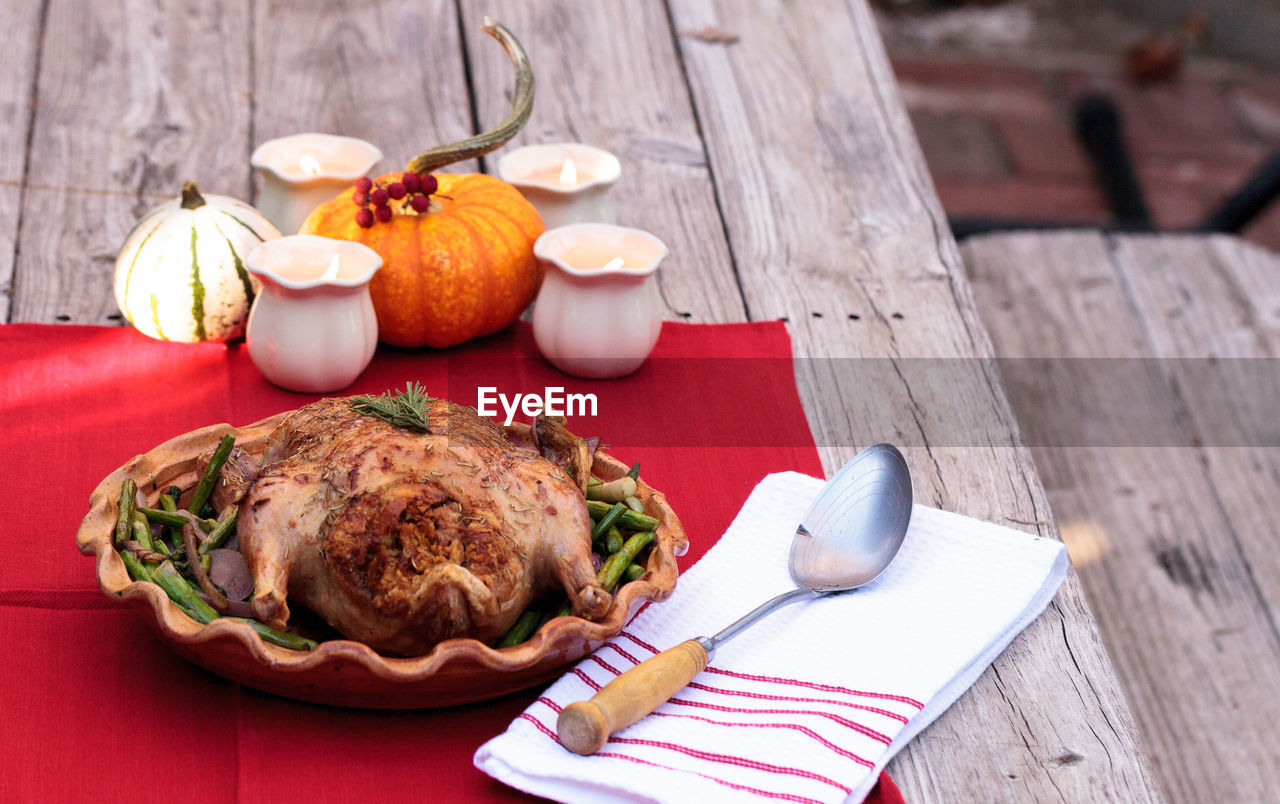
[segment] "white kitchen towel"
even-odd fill
[[[771,614],[719,648],[708,667],[690,685],[648,717],[616,733],[596,756],[582,757],[565,750],[554,737],[558,712],[569,703],[590,698],[599,688],[636,663],[689,638],[713,634],[770,597],[794,587],[786,567],[792,535],[824,481],[792,472],[769,475],[756,487],[723,538],[680,579],[671,599],[642,609],[621,633],[552,685],[501,734],[477,749],[475,766],[508,785],[555,800],[730,801],[761,797],[800,802],[862,801],[891,757],[957,699],[1021,630],[1043,611],[1064,579],[1068,562],[1063,543],[917,504],[904,545],[894,563],[873,583],[852,592],[792,604]]]

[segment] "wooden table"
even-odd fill
[[[157,1],[150,3],[3,0],[8,35],[0,60],[0,282],[4,320],[120,324],[110,289],[114,255],[135,218],[192,177],[206,190],[250,199],[254,188],[247,157],[257,142],[306,129],[342,133],[377,142],[395,167],[428,145],[455,140],[496,123],[505,111],[511,76],[503,55],[478,29],[484,13],[501,20],[520,37],[534,62],[539,98],[521,141],[581,140],[619,153],[627,171],[615,194],[623,222],[656,232],[672,247],[661,281],[670,319],[695,322],[786,319],[800,358],[987,357],[992,351],[866,4],[861,0],[747,4],[730,0],[524,3],[513,0],[370,0],[345,4]],[[967,695],[895,760],[890,769],[910,801],[1159,799],[1133,720],[1074,574],[1048,611],[1009,647]],[[797,372],[807,410],[829,470],[875,438],[906,443],[919,501],[1056,537],[1047,499],[994,370],[962,401],[907,379],[869,401],[834,360],[800,360]],[[935,413],[962,404],[1004,429],[992,446],[937,445]],[[892,410],[893,432],[867,430]]]
[[[1040,468],[1069,550],[1098,613],[1098,622],[1166,794],[1175,801],[1263,801],[1273,797],[1280,780],[1280,561],[1275,546],[1275,524],[1280,515],[1280,453],[1274,434],[1274,391],[1267,393],[1280,342],[1280,256],[1230,236],[1116,235],[1081,231],[1004,234],[967,239],[962,249],[980,310],[1004,365],[1038,365],[1044,357],[1071,374],[1074,406],[1087,399],[1090,434],[1063,439],[1072,416],[1044,401],[1044,379],[1005,372],[1010,398]],[[1112,366],[1136,379],[1114,395],[1107,390],[1118,377]],[[1135,433],[1134,411],[1145,425]]]

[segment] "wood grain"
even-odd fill
[[[980,397],[949,398],[943,386],[914,387],[908,380],[869,399],[840,373],[844,361],[802,358],[983,358],[993,353],[865,3],[808,2],[803,15],[782,4],[761,3],[757,12],[743,15],[736,3],[705,1],[671,6],[677,31],[726,30],[739,38],[731,46],[682,35],[680,41],[744,295],[753,318],[785,317],[792,323],[802,395],[829,472],[869,442],[848,437],[869,431],[860,421],[871,406],[895,411],[899,431],[918,447],[905,450],[920,500],[957,511],[1056,536],[1046,497],[1026,449],[978,444],[942,446],[932,415],[961,405],[1005,426],[1004,443],[1021,443],[998,376],[985,374]],[[1074,573],[1048,611],[1019,637],[961,701],[911,744],[890,769],[911,800],[1151,800],[1160,797],[1137,740],[1135,727]]]
[[[451,0],[359,0],[354,2],[254,4],[253,144],[298,132],[315,131],[357,137],[373,143],[385,154],[375,173],[402,170],[411,157],[431,146],[463,139],[473,132],[455,7]],[[473,160],[451,167],[452,172],[475,171]],[[504,84],[511,85],[510,67]]]
[[[115,255],[134,221],[159,201],[177,193],[184,179],[194,178],[205,192],[247,196],[248,97],[249,87],[245,42],[248,38],[248,8],[245,2],[210,3],[49,0],[19,241],[11,321],[119,323],[111,286]]]
[[[33,86],[38,68],[44,3],[22,3],[5,10],[5,28],[4,47],[0,51],[0,323],[8,320],[18,228],[21,217],[22,190],[25,183],[27,147],[34,107]]]
[[[1247,469],[1251,450],[1179,447],[1172,441],[1144,446],[1092,444],[1076,447],[1036,447],[1033,451],[1073,559],[1085,585],[1165,792],[1175,801],[1266,800],[1280,782],[1280,644],[1275,627],[1274,524],[1280,510],[1276,475]],[[1255,322],[1280,298],[1280,260],[1228,239],[1106,237],[1096,233],[1005,235],[972,239],[963,248],[983,316],[1001,357],[1072,357],[1086,368],[1078,389],[1096,432],[1113,438],[1125,432],[1114,424],[1130,415],[1100,383],[1110,381],[1108,362],[1086,358],[1178,358],[1263,352],[1276,336]],[[1171,360],[1125,363],[1151,371],[1164,399],[1120,400],[1139,407],[1141,416],[1163,418],[1167,432],[1198,439],[1208,420],[1224,413],[1196,403],[1196,385],[1180,374],[1187,364]],[[1042,417],[1055,415],[1028,389],[1011,387],[1011,401],[1028,433],[1043,429]]]
[[[1259,388],[1246,384],[1237,392],[1229,382],[1206,383],[1194,358],[1214,358],[1247,373],[1273,374],[1265,368],[1250,369],[1245,360],[1273,360],[1280,355],[1280,256],[1232,237],[1116,238],[1112,248],[1114,261],[1148,334],[1154,357],[1182,359],[1167,361],[1190,426],[1206,446],[1202,454],[1215,491],[1230,512],[1236,538],[1274,621],[1280,621],[1280,552],[1275,549],[1276,522],[1280,516],[1280,448],[1259,446],[1256,437],[1266,435],[1271,446],[1280,442],[1273,424],[1262,434],[1258,424],[1275,423],[1276,396],[1257,396]],[[1280,720],[1280,701],[1270,713]],[[1251,432],[1231,425],[1243,421]]]
[[[709,657],[706,648],[697,640],[691,639],[676,645],[627,670],[607,684],[588,701],[577,701],[564,708],[557,720],[557,733],[562,744],[571,751],[583,755],[592,755],[601,749],[613,733],[635,723],[648,715],[686,687],[707,665]]]
[[[552,3],[462,1],[480,125],[489,128],[504,116],[508,101],[501,89],[510,83],[505,57],[477,31],[485,13],[501,21],[515,32],[530,55],[537,83],[534,111],[527,126],[511,145],[486,160],[491,172],[499,155],[515,146],[534,142],[581,141],[615,152],[623,164],[623,176],[612,191],[620,224],[652,231],[668,245],[671,253],[658,272],[668,319],[694,322],[743,320],[745,315],[690,98],[661,2],[603,3],[581,0]]]

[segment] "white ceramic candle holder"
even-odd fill
[[[621,175],[621,165],[614,155],[602,149],[576,143],[549,143],[521,147],[506,154],[497,161],[498,177],[517,188],[538,211],[547,230],[582,222],[615,223],[615,214],[609,190]]]
[[[663,311],[655,273],[668,252],[664,243],[649,232],[607,224],[574,224],[547,231],[535,243],[534,252],[547,271],[534,307],[533,329],[538,349],[555,366],[570,375],[587,378],[621,377],[637,370],[653,350],[661,329]]]
[[[296,233],[312,210],[333,197],[370,172],[384,156],[377,147],[365,141],[349,137],[315,133],[304,133],[266,141],[256,148],[251,157],[251,164],[263,177],[262,191],[255,206],[283,233]]]
[[[370,363],[377,344],[377,321],[367,285],[382,265],[382,259],[374,250],[355,242],[308,235],[295,235],[264,242],[249,253],[246,260],[248,271],[262,280],[262,288],[251,309],[245,334],[251,359],[271,382],[289,390],[325,394],[349,386]]]

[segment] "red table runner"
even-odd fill
[[[471,754],[536,699],[537,689],[482,703],[424,711],[358,711],[294,702],[233,684],[171,654],[136,614],[108,600],[97,590],[92,561],[77,554],[73,538],[96,483],[129,458],[185,431],[224,421],[241,426],[319,398],[282,391],[261,378],[243,346],[154,342],[131,329],[17,324],[0,327],[0,646],[0,756],[0,800],[245,801],[384,799],[477,800],[523,797],[474,769]],[[603,436],[616,458],[642,461],[645,480],[665,492],[689,533],[690,549],[680,564],[687,569],[724,531],[754,485],[768,472],[795,470],[821,476],[821,467],[794,385],[789,338],[782,324],[665,325],[653,359],[631,378],[589,382],[564,376],[537,357],[527,326],[444,352],[381,348],[372,365],[345,394],[380,392],[418,380],[433,395],[475,405],[481,385],[509,395],[556,387],[597,396],[595,416],[569,416],[575,433]],[[868,801],[902,802],[894,784],[884,775]]]

